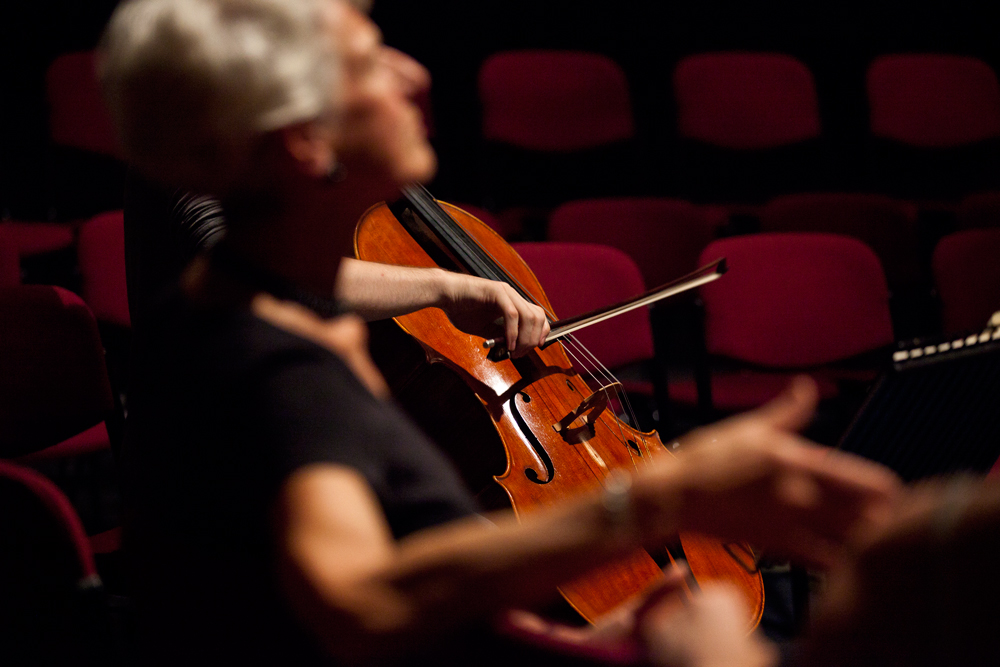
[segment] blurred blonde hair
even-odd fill
[[[115,11],[103,36],[98,59],[98,75],[127,158],[147,175],[164,182],[221,195],[235,182],[246,167],[256,142],[266,133],[299,122],[336,114],[338,61],[325,25],[323,11],[330,0],[127,0]]]

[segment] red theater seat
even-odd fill
[[[943,323],[945,331],[953,333],[980,330],[985,327],[991,315],[1000,309],[1000,235],[1000,229],[973,229],[955,233],[944,237],[935,248],[932,260],[933,271],[943,311]]]
[[[102,98],[95,71],[94,52],[86,51],[60,55],[50,66],[46,75],[46,83],[50,112],[49,123],[51,139],[55,144],[116,157],[120,154],[113,125]]]
[[[598,243],[618,248],[628,254],[640,268],[646,285],[652,288],[675,279],[695,269],[700,252],[714,237],[715,230],[725,221],[725,213],[720,209],[696,206],[688,201],[662,198],[613,198],[575,201],[560,206],[550,216],[548,234],[550,241]]]
[[[956,225],[958,229],[992,228],[1000,227],[1000,192],[983,192],[970,195],[963,199],[959,204],[956,210]]]
[[[0,458],[0,483],[4,490],[3,498],[7,500],[12,489],[23,488],[25,499],[30,498],[37,508],[51,526],[45,527],[34,522],[30,525],[20,527],[32,532],[51,530],[64,551],[68,568],[67,577],[75,586],[92,586],[100,583],[89,540],[77,515],[70,502],[54,483],[36,471]],[[7,522],[12,514],[27,508],[5,504],[0,515],[4,516],[5,530],[12,528]],[[23,535],[24,541],[20,543],[30,549],[40,546],[31,542],[37,535]],[[43,555],[36,564],[43,564],[47,560]],[[4,567],[4,577],[9,576],[9,572]],[[9,538],[10,534],[5,532],[4,538]],[[53,572],[47,576],[59,576]]]
[[[844,236],[814,233],[744,235],[715,241],[701,253],[702,264],[725,256],[730,269],[722,278],[701,288],[705,311],[705,341],[708,354],[744,365],[743,369],[712,374],[711,382],[712,406],[726,412],[752,408],[776,395],[797,371],[810,370],[819,381],[822,398],[836,397],[839,388],[824,371],[826,366],[891,344],[894,339],[888,304],[888,289],[877,255],[862,242]],[[698,400],[694,388],[671,385],[671,397],[694,404]]]
[[[99,427],[112,414],[113,400],[105,366],[103,350],[95,319],[85,303],[76,295],[58,287],[26,285],[0,289],[0,440],[0,457],[20,456],[55,446],[65,453],[81,453],[108,447],[106,432]],[[88,432],[68,444],[58,445],[82,432]],[[104,440],[95,445],[94,438]]]
[[[541,242],[512,244],[537,277],[552,305],[558,320],[581,314],[637,296],[645,291],[642,277],[637,266],[625,253],[614,248],[594,244]],[[573,336],[606,368],[616,368],[648,362],[654,357],[653,342],[647,309],[641,308],[582,330]],[[569,342],[565,347],[579,372],[589,372],[595,367],[587,361],[588,354]],[[624,383],[626,390],[651,395],[653,391],[651,381]]]
[[[565,201],[591,196],[613,196],[637,193],[645,179],[643,147],[635,141],[636,132],[628,83],[621,67],[607,56],[589,52],[553,50],[502,51],[487,58],[479,69],[478,86],[482,115],[483,157],[481,163],[482,195],[491,208],[519,216],[523,227],[539,227],[550,209]]]
[[[759,214],[762,232],[808,231],[834,233],[858,238],[874,249],[881,261],[890,284],[913,284],[922,277],[918,243],[917,222],[918,210],[914,204],[881,195],[857,193],[812,193],[789,195],[775,198],[762,208]]]
[[[105,664],[110,653],[110,636],[102,584],[83,525],[66,496],[50,480],[33,470],[0,459],[0,611],[4,640],[0,645],[0,663],[14,665],[70,664],[87,665]]]
[[[609,57],[593,53],[566,51],[531,50],[502,52],[489,57],[480,68],[478,83],[483,115],[483,135],[488,140],[536,151],[577,151],[632,138],[635,134],[628,84],[623,70]]]
[[[99,215],[91,219],[80,228],[78,243],[78,259],[83,282],[83,297],[97,319],[124,327],[130,326],[126,286],[124,228],[123,215],[120,210]]]
[[[817,98],[813,76],[807,67],[792,56],[774,53],[719,52],[689,56],[680,61],[674,72],[674,89],[678,107],[678,123],[680,136],[725,148],[736,149],[759,149],[785,145],[819,137],[821,129]]]
[[[985,62],[973,57],[942,54],[893,54],[876,58],[868,69],[867,84],[870,107],[870,127],[873,135],[910,145],[928,148],[952,147],[1000,137],[1000,88],[995,73]]]

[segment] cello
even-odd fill
[[[595,392],[575,370],[572,359],[594,361],[570,334],[555,335],[552,342],[518,359],[509,358],[491,342],[457,330],[440,309],[428,308],[371,327],[372,354],[391,384],[396,400],[454,461],[465,481],[486,508],[511,507],[519,518],[536,509],[604,486],[616,470],[636,471],[656,457],[671,455],[655,432],[641,433],[609,410],[611,397],[627,406],[621,387],[597,362],[604,384]],[[556,319],[546,295],[527,265],[499,235],[475,217],[450,204],[436,201],[422,186],[410,186],[397,203],[373,205],[364,215],[355,230],[355,253],[358,259],[394,265],[443,268],[507,282],[524,298],[543,307],[551,321]],[[585,619],[591,623],[642,594],[664,576],[656,557],[642,549],[624,559],[597,569],[559,588],[564,598]],[[678,539],[694,581],[725,580],[740,589],[750,608],[749,630],[757,625],[763,610],[763,582],[750,548],[742,543],[722,543],[706,536],[684,533]],[[674,561],[675,555],[665,548],[659,562]]]

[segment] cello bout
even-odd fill
[[[667,451],[655,433],[642,433],[617,418],[609,409],[604,391],[593,392],[575,370],[561,342],[553,342],[518,359],[509,359],[499,341],[470,344],[470,337],[456,330],[442,310],[430,308],[393,319],[400,329],[372,335],[373,355],[388,379],[398,400],[430,437],[448,453],[484,506],[494,509],[506,504],[519,516],[596,489],[616,469],[633,470],[650,462],[652,452]],[[457,270],[487,278],[505,280],[525,297],[551,312],[551,306],[538,281],[517,253],[488,226],[460,209],[407,190],[409,207],[378,205],[366,212],[355,233],[355,254],[359,259],[396,265]],[[592,622],[641,595],[663,577],[661,568],[645,550],[636,550],[630,556],[599,568],[559,588],[566,600],[587,620]],[[709,577],[736,567],[741,576],[725,578],[740,586],[755,612],[750,625],[756,626],[763,604],[763,588],[759,572],[752,574],[740,567],[717,541],[709,542],[688,561],[697,580],[705,553]],[[376,349],[379,338],[391,338],[401,350]],[[702,547],[702,542],[682,535],[682,543]],[[437,228],[436,239],[427,235],[430,228]],[[416,227],[408,231],[402,220]]]

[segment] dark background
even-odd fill
[[[595,51],[609,55],[627,71],[644,161],[654,175],[642,188],[653,194],[673,194],[669,176],[660,176],[656,166],[671,152],[675,126],[669,80],[679,57],[701,51],[739,49],[780,51],[800,57],[815,74],[826,138],[849,152],[867,136],[864,71],[876,54],[903,51],[941,51],[979,56],[996,68],[1000,65],[999,28],[987,3],[837,2],[642,2],[626,0],[604,3],[480,0],[461,2],[434,0],[378,0],[373,13],[389,43],[411,54],[428,66],[433,75],[434,141],[441,156],[441,169],[432,189],[440,198],[481,204],[483,158],[474,78],[483,58],[499,50],[518,48],[562,48]],[[111,0],[8,0],[0,11],[0,91],[0,147],[0,210],[5,218],[42,219],[65,216],[51,206],[51,153],[47,140],[44,71],[60,53],[93,48],[116,3]]]

